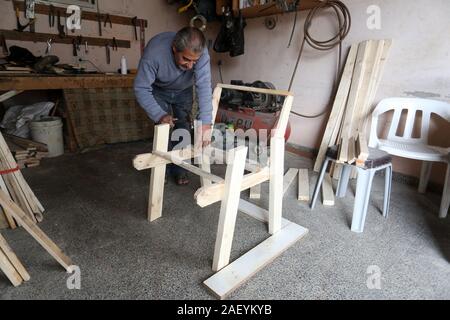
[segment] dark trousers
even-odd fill
[[[153,94],[155,99],[163,110],[168,114],[171,114],[174,118],[178,119],[175,123],[174,130],[186,130],[190,135],[191,127],[191,114],[193,106],[193,88],[191,87],[181,92],[176,93],[158,88],[153,87]],[[187,172],[185,169],[171,164],[168,168],[168,173],[173,176],[178,176]],[[174,141],[169,137],[169,151],[172,151],[175,146],[180,142]],[[188,142],[183,141],[184,145]],[[188,141],[190,145],[191,141]]]

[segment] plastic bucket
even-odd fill
[[[41,119],[37,120],[31,122],[30,126],[32,138],[34,141],[42,143],[47,144],[49,152],[48,157],[52,158],[60,156],[64,154],[63,127],[63,123],[61,118],[53,117],[42,117]]]

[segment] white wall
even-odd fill
[[[353,43],[369,39],[393,39],[394,43],[376,102],[385,97],[398,96],[409,96],[428,97],[450,101],[450,61],[449,57],[450,45],[450,0],[344,0],[352,15],[353,22],[351,31],[343,44],[346,49]],[[220,58],[224,62],[223,71],[224,82],[228,82],[233,79],[241,79],[247,81],[261,80],[273,82],[280,90],[288,88],[303,35],[303,25],[307,13],[303,12],[295,33],[295,39],[291,47],[286,49],[293,24],[293,14],[279,15],[277,27],[273,30],[265,29],[264,18],[248,20],[246,31],[246,55],[232,59],[225,54],[214,54],[213,61],[215,65]],[[324,53],[307,47],[300,66],[293,89],[295,96],[294,111],[309,114],[317,114],[324,110],[329,98],[336,70],[337,50]],[[306,147],[318,148],[327,120],[327,116],[312,120],[292,116],[293,133],[289,142]],[[318,39],[325,40],[334,34],[335,24],[332,14],[324,14],[316,20],[312,29]],[[367,10],[370,5],[378,5],[381,9],[381,30],[369,30],[367,26]],[[418,175],[417,163],[406,161],[396,161],[395,170],[407,174]],[[435,180],[442,181],[442,168],[435,173]],[[216,71],[214,81],[220,81]],[[217,33],[217,29],[213,27],[212,34]],[[450,129],[442,137],[448,136]]]

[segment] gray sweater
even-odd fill
[[[207,48],[204,52],[201,57],[192,70],[188,71],[181,70],[175,63],[172,48],[172,43],[176,34],[172,32],[166,32],[158,35],[151,39],[140,62],[138,72],[134,84],[135,95],[139,103],[153,121],[157,122],[166,114],[156,101],[153,95],[153,87],[173,92],[180,92],[191,87],[195,84],[199,102],[200,120],[205,124],[212,124],[212,92],[211,77],[210,58]]]

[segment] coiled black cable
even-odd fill
[[[291,80],[288,91],[291,91],[298,69],[301,58],[302,57],[305,45],[307,43],[314,49],[322,51],[327,51],[339,46],[339,53],[338,70],[341,71],[342,51],[342,43],[350,31],[351,27],[351,16],[348,8],[341,0],[326,0],[321,3],[311,10],[306,19],[304,29],[304,36],[296,64]],[[317,14],[321,11],[332,8],[336,14],[338,21],[338,26],[339,26],[337,34],[328,40],[321,41],[316,39],[311,35],[310,30],[313,21]],[[312,119],[320,117],[328,112],[329,107],[325,111],[317,115],[312,116],[308,115],[304,115],[293,111],[291,113],[300,117]],[[339,79],[336,79],[332,95],[333,97],[338,87]]]

